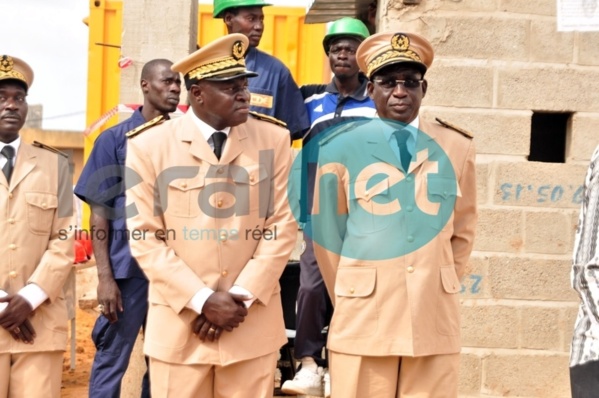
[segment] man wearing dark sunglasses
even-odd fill
[[[429,85],[424,77],[433,60],[433,48],[426,39],[417,34],[402,32],[386,32],[372,35],[361,44],[356,53],[358,64],[369,80],[367,90],[376,107],[378,118],[365,122],[353,122],[334,130],[320,142],[311,231],[317,260],[335,308],[330,326],[328,341],[332,396],[348,398],[438,397],[457,397],[460,339],[459,302],[460,278],[464,275],[473,244],[477,214],[476,205],[475,150],[472,137],[468,132],[440,121],[436,124],[420,119],[419,110]]]

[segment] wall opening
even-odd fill
[[[572,113],[533,112],[531,127],[531,139],[528,160],[532,161],[558,163],[565,163],[566,152],[567,130]]]

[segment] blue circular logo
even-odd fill
[[[380,119],[345,121],[327,129],[304,144],[293,164],[288,187],[289,200],[295,217],[304,229],[304,233],[317,244],[334,253],[348,258],[367,261],[396,258],[413,252],[424,246],[448,227],[459,189],[451,161],[437,142],[424,132],[400,122]],[[406,164],[410,160],[408,170],[403,169],[402,160]],[[407,137],[402,143],[395,135]]]

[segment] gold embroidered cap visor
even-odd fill
[[[369,79],[378,71],[384,67],[394,64],[405,63],[409,63],[416,67],[424,74],[431,65],[434,57],[434,52],[430,43],[423,37],[415,33],[395,32],[382,32],[373,35],[364,40],[358,48],[356,54],[356,58],[359,66]]]
[[[0,81],[10,79],[19,81],[25,84],[27,90],[31,87],[33,81],[34,75],[33,71],[30,66],[21,59],[7,55],[0,55]]]
[[[259,74],[247,70],[245,66],[245,54],[248,48],[249,40],[244,34],[233,33],[220,38],[210,43],[172,65],[171,69],[184,75],[186,81],[195,80],[225,81],[241,77],[254,77]]]

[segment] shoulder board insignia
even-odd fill
[[[65,153],[55,148],[37,141],[33,141],[33,142],[32,146],[40,148],[45,149],[52,152],[67,158],[69,157],[68,154]]]
[[[460,133],[468,138],[474,138],[473,134],[469,131],[457,126],[450,123],[442,120],[438,118],[435,118],[436,121],[443,126],[447,128],[451,129]]]
[[[166,120],[167,119],[163,116],[165,115],[160,115],[155,118],[131,130],[125,134],[127,138],[131,138],[152,127],[162,123],[162,122]]]
[[[284,122],[280,120],[270,116],[260,113],[254,111],[250,111],[249,113],[256,118],[260,120],[266,121],[277,125],[286,128],[287,124]]]

